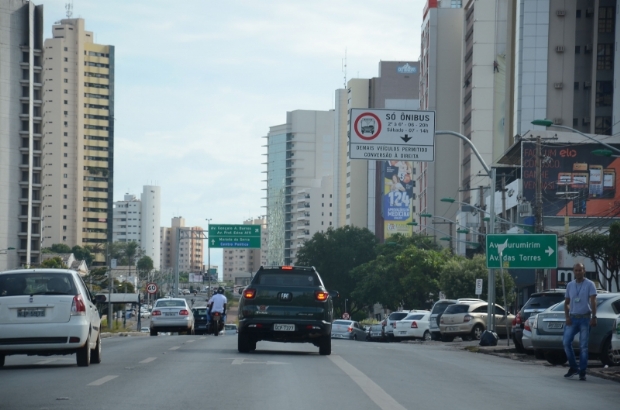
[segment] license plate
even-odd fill
[[[407,332],[405,331],[399,331],[398,333],[401,335],[406,335]]]
[[[274,331],[295,331],[295,325],[293,324],[274,324]]]
[[[166,312],[165,311],[164,316],[176,316],[176,313],[172,312]]]
[[[380,332],[376,332],[371,334],[373,335],[371,336],[378,336],[376,337],[381,336],[381,333]]]
[[[449,326],[445,329],[448,331],[457,331],[459,330],[458,326]]]
[[[18,309],[17,312],[17,316],[26,318],[29,317],[45,317],[45,309],[43,308],[39,309],[33,308],[26,308],[24,309]]]
[[[550,322],[552,323],[548,323],[548,328],[551,329],[562,329],[564,325],[564,323],[558,322]]]

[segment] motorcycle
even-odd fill
[[[224,326],[222,314],[219,312],[212,312],[211,315],[211,329],[216,337],[217,336],[218,336],[220,332],[224,329]]]

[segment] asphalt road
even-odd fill
[[[0,372],[0,409],[242,409],[379,409],[388,410],[421,408],[498,409],[615,409],[620,401],[620,390],[617,383],[589,376],[586,382],[564,379],[565,368],[517,362],[493,356],[472,353],[458,349],[455,344],[444,344],[440,342],[387,344],[334,340],[332,356],[319,356],[317,347],[307,344],[282,344],[259,342],[255,353],[241,354],[236,351],[236,336],[144,336],[107,338],[103,340],[103,363],[85,368],[76,367],[75,356],[32,357],[24,356],[9,356]]]

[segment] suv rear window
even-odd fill
[[[464,304],[454,304],[447,307],[444,312],[444,315],[449,314],[454,314],[467,313],[470,307],[470,305]]]
[[[417,314],[413,315],[410,315],[405,318],[405,320],[418,320],[422,319],[424,315],[422,314]]]
[[[544,309],[548,308],[557,303],[565,299],[565,293],[554,293],[552,294],[544,294],[532,296],[526,303],[522,308],[525,312],[526,309]]]
[[[444,313],[444,312],[448,306],[450,306],[454,304],[454,302],[437,302],[433,307],[431,314],[440,314]]]
[[[394,312],[389,315],[388,319],[393,321],[396,320],[401,320],[407,316],[408,314],[405,312]]]
[[[276,286],[310,287],[321,286],[315,273],[310,270],[287,270],[285,271],[277,269],[269,269],[265,270],[259,271],[253,281],[253,283],[261,285]]]

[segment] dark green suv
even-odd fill
[[[333,319],[333,308],[332,295],[337,298],[337,292],[329,293],[326,289],[319,274],[314,267],[284,266],[266,266],[259,268],[250,284],[242,292],[238,310],[239,325],[238,336],[238,350],[243,353],[255,350],[257,341],[267,341],[300,343],[309,342],[318,347],[321,355],[331,355],[331,323]]]

